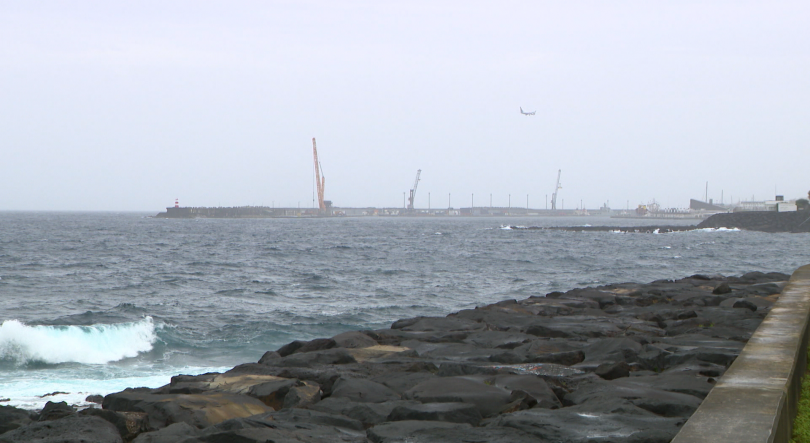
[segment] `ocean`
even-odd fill
[[[491,218],[487,217],[274,219],[158,219],[142,213],[0,212],[0,404],[38,410],[48,401],[64,401],[81,406],[89,394],[106,394],[137,386],[157,387],[167,383],[172,375],[223,371],[241,363],[257,361],[263,353],[295,340],[329,337],[348,330],[386,328],[396,319],[418,316],[437,316],[505,299],[517,299],[580,287],[632,281],[641,282],[685,277],[696,273],[738,275],[752,271],[790,272],[810,262],[810,234],[772,234],[724,229],[711,229],[659,234],[510,229],[505,226],[643,225],[654,221],[609,219],[605,217]],[[696,221],[666,222],[691,225]]]

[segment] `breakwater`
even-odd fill
[[[396,321],[388,328],[344,333],[328,338],[292,342],[266,354],[257,362],[240,365],[225,373],[174,377],[169,385],[154,389],[130,389],[104,397],[101,408],[75,412],[68,405],[50,404],[35,419],[18,414],[17,429],[0,435],[0,441],[20,441],[23,436],[69,435],[91,430],[102,441],[135,441],[139,443],[163,441],[318,441],[395,442],[407,437],[427,442],[495,441],[526,442],[546,441],[583,442],[597,435],[615,442],[668,442],[673,438],[734,361],[776,301],[789,276],[784,274],[755,272],[736,277],[696,275],[678,280],[659,280],[648,284],[626,283],[583,288],[519,300],[508,300],[439,317],[418,317]]]
[[[726,213],[716,214],[701,222],[697,227],[702,228],[735,227],[740,229],[773,233],[780,232],[789,232],[793,233],[810,232],[810,211],[778,212],[764,212],[748,212]]]

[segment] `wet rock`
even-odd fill
[[[211,392],[200,394],[156,394],[135,390],[126,390],[119,393],[111,394],[105,397],[103,404],[104,409],[121,412],[142,412],[148,414],[150,428],[159,429],[173,423],[184,422],[199,428],[203,428],[235,417],[245,417],[273,410],[258,399],[244,395],[221,392]]]
[[[609,363],[611,362],[605,363],[599,365],[594,372],[597,375],[606,380],[613,380],[618,378],[627,377],[630,375],[630,367],[627,363],[622,361],[623,362]]]
[[[98,417],[73,415],[64,418],[37,422],[5,433],[0,435],[0,443],[48,443],[52,442],[69,443],[124,443],[116,427],[107,421]]]
[[[356,363],[356,359],[345,349],[341,348],[318,351],[314,351],[303,353],[294,353],[273,361],[273,365],[283,367],[312,367],[320,365],[338,365]]]
[[[361,379],[340,378],[334,385],[332,390],[331,397],[340,398],[346,398],[358,402],[362,402],[379,403],[388,401],[401,400],[401,396],[385,385],[369,380]]]
[[[357,331],[350,331],[336,335],[332,339],[339,347],[346,348],[364,348],[378,345],[378,343],[368,335]]]
[[[475,405],[482,417],[487,417],[499,413],[510,401],[510,392],[481,382],[462,377],[441,377],[423,382],[404,393],[403,398],[417,400],[424,403],[445,402],[461,402]]]
[[[284,402],[286,396],[292,387],[303,385],[302,381],[295,379],[286,379],[282,378],[275,381],[271,381],[255,385],[250,388],[247,394],[250,396],[258,399],[268,406],[276,410],[282,409]]]
[[[428,403],[399,405],[394,408],[387,418],[387,421],[421,420],[460,423],[467,423],[473,426],[477,426],[482,419],[481,415],[475,405],[467,403],[461,403],[448,402],[444,403]]]
[[[536,443],[539,441],[535,437],[513,428],[493,427],[463,428],[458,429],[444,428],[436,428],[420,430],[412,433],[413,441],[417,441],[420,443],[526,443]]]
[[[318,384],[310,381],[304,381],[303,383],[290,388],[284,399],[282,409],[295,408],[299,408],[311,405],[317,403],[321,398],[321,390]]]
[[[180,422],[168,426],[156,431],[144,433],[135,438],[132,443],[178,443],[183,442],[187,439],[191,440],[192,438],[200,435],[201,431],[197,428],[186,423]]]
[[[495,377],[492,384],[497,387],[509,391],[519,390],[528,393],[535,401],[535,407],[546,408],[558,408],[562,406],[561,403],[546,381],[536,376],[528,375],[501,374]]]
[[[452,432],[457,432],[473,428],[469,424],[465,424],[433,421],[396,421],[386,423],[372,427],[367,432],[368,439],[374,443],[400,443],[408,439],[414,440],[427,432],[438,429],[442,429]]]
[[[427,371],[423,372],[391,372],[379,375],[371,379],[373,381],[385,385],[401,396],[406,391],[412,388],[418,384],[429,379],[434,379],[436,376],[432,372]]]
[[[295,353],[302,353],[330,349],[336,347],[337,343],[331,339],[315,339],[310,341],[294,341],[280,348],[276,351],[282,358]]]
[[[679,280],[660,280],[649,284],[621,283],[503,301],[441,317],[418,317],[397,321],[388,329],[348,332],[326,339],[293,342],[265,354],[259,363],[246,363],[225,373],[174,377],[169,385],[156,389],[129,390],[104,398],[105,416],[113,422],[128,412],[146,414],[151,430],[176,422],[189,423],[142,434],[137,439],[172,437],[179,442],[322,442],[355,441],[404,442],[507,442],[540,441],[585,442],[595,435],[606,441],[639,442],[668,442],[733,361],[776,300],[787,276],[780,274],[750,273],[738,278],[699,274]],[[233,404],[208,402],[216,396],[228,395]],[[260,403],[260,412],[250,411],[243,399]]]
[[[37,421],[47,421],[60,419],[72,415],[76,413],[76,409],[64,402],[59,402],[57,403],[48,401],[38,415]]]
[[[493,426],[515,428],[543,441],[585,443],[593,441],[593,436],[599,436],[602,441],[620,441],[624,443],[668,443],[678,431],[684,419],[659,417],[651,413],[630,413],[623,411],[616,413],[602,413],[593,411],[584,406],[553,410],[541,409],[532,409],[499,416],[489,424]]]
[[[494,331],[483,331],[470,334],[464,339],[464,342],[476,346],[483,348],[512,349],[522,345],[527,342],[532,340],[536,337],[518,332]]]
[[[108,410],[93,408],[89,408],[79,412],[79,416],[93,416],[101,418],[114,425],[125,442],[131,441],[142,433],[150,431],[147,414],[135,412],[117,412]]]
[[[85,401],[93,403],[100,404],[102,403],[104,397],[101,395],[96,395],[90,395],[85,398]]]
[[[389,415],[397,406],[406,405],[417,405],[422,403],[411,400],[405,400],[391,401],[380,403],[365,403],[355,402],[345,398],[335,398],[329,397],[309,407],[309,409],[324,412],[346,416],[362,423],[366,428],[387,421]]]
[[[0,434],[25,426],[33,422],[31,415],[28,411],[9,406],[0,406]]]
[[[621,379],[619,380],[598,382],[585,384],[574,391],[566,395],[564,399],[565,403],[571,405],[581,405],[593,400],[607,397],[627,400],[634,405],[658,415],[668,417],[689,417],[699,405],[702,400],[691,395],[665,391],[640,384],[634,384],[629,382],[619,383],[630,379]]]
[[[267,413],[252,417],[252,420],[262,420],[276,423],[280,422],[293,423],[306,423],[352,430],[357,431],[364,431],[364,427],[361,422],[342,415],[313,410],[293,408],[280,411]]]
[[[560,352],[545,353],[532,356],[530,355],[526,357],[524,361],[530,363],[551,363],[570,366],[583,362],[585,359],[585,353],[581,350],[574,351]]]
[[[608,338],[595,341],[583,349],[585,356],[584,363],[621,362],[634,362],[638,360],[638,353],[642,351],[643,347],[638,341],[628,338]]]
[[[752,302],[747,299],[738,299],[740,300],[736,300],[732,306],[734,308],[743,308],[748,309],[752,311],[757,311],[758,307]]]

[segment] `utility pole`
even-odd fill
[[[430,191],[428,194],[429,199],[428,197],[428,210],[430,210],[430,205],[431,207],[430,200]]]
[[[448,209],[452,208],[451,201],[451,193],[448,193]]]
[[[474,206],[474,194],[475,193],[471,194],[471,211]]]

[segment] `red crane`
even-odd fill
[[[326,211],[326,206],[324,200],[325,176],[322,176],[322,168],[320,163],[318,159],[316,144],[316,139],[313,137],[312,141],[313,145],[313,152],[316,181],[318,201],[320,211]]]

